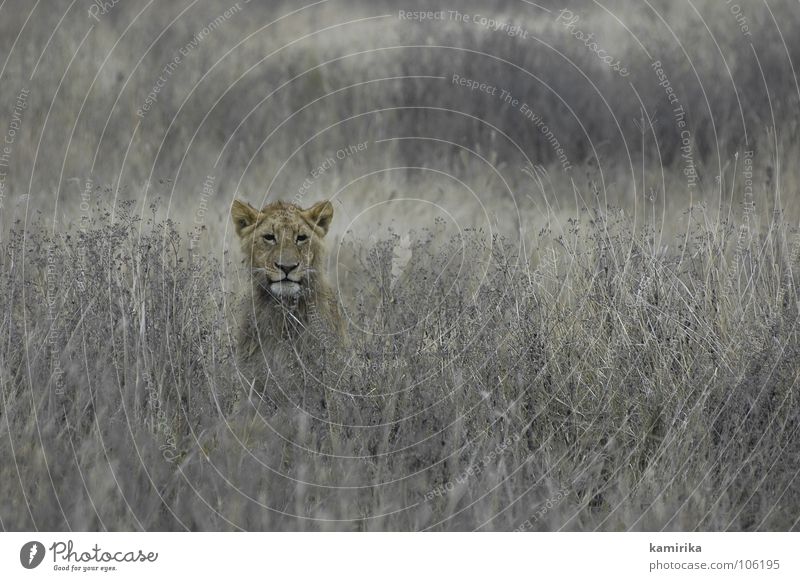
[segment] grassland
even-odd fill
[[[791,63],[800,62],[800,43],[791,33],[800,13],[789,1],[746,7],[749,37],[725,2],[694,2],[680,11],[669,2],[571,5],[580,18],[570,30],[557,18],[562,6],[544,2],[545,13],[514,2],[462,8],[520,26],[529,39],[474,23],[401,21],[395,3],[328,2],[302,9],[286,4],[213,3],[146,5],[123,1],[93,20],[82,7],[50,12],[8,2],[0,8],[0,55],[8,56],[0,82],[1,132],[14,128],[0,202],[0,529],[13,530],[797,530],[800,525],[800,351],[797,270],[800,265],[796,114],[800,97]],[[300,373],[270,380],[269,403],[253,397],[251,379],[236,366],[235,340],[242,284],[248,283],[228,223],[234,196],[252,201],[333,198],[336,210],[328,260],[353,340],[347,363],[299,359]],[[631,74],[622,78],[574,35],[576,29],[593,35]],[[551,139],[520,107],[528,103],[562,146],[571,167],[566,170]],[[176,54],[182,56],[146,112],[147,96]],[[496,95],[452,83],[454,74],[499,88]],[[666,88],[671,87],[686,116],[677,114]],[[500,89],[521,100],[504,103]]]

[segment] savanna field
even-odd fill
[[[0,4],[0,357],[0,527],[4,530],[242,530],[797,531],[800,527],[800,413],[798,108],[800,96],[793,65],[800,63],[800,6],[787,0],[737,5],[725,2],[465,3],[459,9],[390,2],[178,2],[153,6],[134,0],[115,3]],[[326,262],[349,332],[345,358],[298,350],[295,373],[262,370],[263,395],[237,360],[237,334],[249,278],[229,215],[234,198],[260,206],[279,198],[305,207],[329,198],[335,209]],[[408,16],[422,10],[441,10],[441,17]]]

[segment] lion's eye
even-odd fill
[[[296,242],[300,243],[306,241],[308,238],[308,236],[303,234],[297,235]]]
[[[269,242],[275,242],[276,238],[275,238],[274,234],[269,233],[264,235],[264,239]]]

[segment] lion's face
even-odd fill
[[[232,207],[232,218],[244,252],[248,259],[254,281],[263,289],[279,300],[293,300],[313,286],[314,276],[318,268],[323,249],[322,240],[329,228],[333,215],[333,207],[329,201],[320,202],[305,210],[293,204],[278,202],[271,203],[259,211],[248,204],[235,200]]]

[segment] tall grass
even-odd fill
[[[0,518],[4,529],[145,530],[221,529],[338,530],[478,529],[487,530],[790,530],[798,527],[798,377],[800,361],[797,320],[798,231],[783,226],[779,215],[765,230],[742,231],[693,211],[691,236],[670,249],[653,247],[652,233],[634,233],[620,209],[583,211],[563,236],[544,231],[527,255],[517,242],[471,233],[463,242],[439,241],[435,231],[354,246],[343,262],[355,273],[341,289],[353,344],[348,365],[322,369],[312,361],[299,361],[308,372],[281,379],[281,405],[267,406],[249,392],[249,379],[238,372],[232,343],[235,293],[223,284],[233,266],[192,254],[172,223],[138,218],[125,207],[103,214],[82,230],[53,234],[44,226],[11,231],[0,256],[2,406],[0,419]],[[392,269],[401,248],[411,257],[404,269]]]

